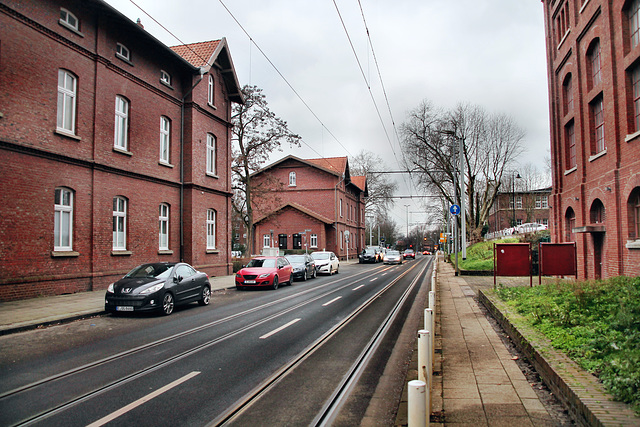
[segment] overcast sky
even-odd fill
[[[383,158],[388,169],[398,170],[401,156],[396,130],[406,119],[407,113],[426,98],[442,108],[451,108],[461,102],[481,105],[489,112],[510,114],[526,132],[525,144],[528,150],[519,163],[532,163],[541,171],[545,171],[545,157],[549,157],[549,114],[542,1],[535,0],[221,0],[105,0],[134,21],[140,17],[146,30],[168,46],[227,38],[240,85],[254,84],[263,90],[272,111],[288,123],[289,129],[303,137],[302,148],[283,147],[284,152],[272,155],[274,161],[289,154],[304,158],[355,156],[363,150],[371,151]],[[423,221],[419,199],[398,199],[391,218],[406,232],[407,214],[411,224]],[[401,184],[399,194],[418,194],[401,176],[391,176]],[[387,97],[383,93],[371,48],[375,54]],[[151,16],[180,40],[153,22]]]

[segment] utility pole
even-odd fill
[[[405,250],[408,246],[409,240],[409,213],[408,209],[410,205],[404,205],[406,209],[406,228],[407,232],[406,233],[406,241]]]

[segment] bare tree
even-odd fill
[[[240,215],[246,227],[248,247],[253,253],[253,206],[273,201],[273,197],[264,197],[268,194],[272,196],[274,183],[265,181],[258,186],[254,186],[251,177],[268,159],[270,154],[275,150],[281,150],[281,144],[285,142],[293,146],[300,146],[301,137],[289,130],[286,122],[279,118],[269,110],[266,97],[258,87],[246,85],[241,89],[245,100],[245,104],[234,104],[232,119],[233,127],[233,158],[231,169],[233,174],[234,208]]]
[[[375,216],[387,211],[392,207],[394,203],[392,198],[397,188],[397,183],[388,180],[384,174],[378,173],[386,170],[383,160],[377,155],[369,151],[362,150],[359,154],[350,159],[350,171],[352,176],[367,176],[368,197],[365,202],[365,209],[366,215]]]
[[[466,184],[467,227],[471,235],[472,240],[480,238],[482,227],[488,217],[490,208],[495,198],[504,172],[523,151],[524,132],[509,116],[502,114],[488,114],[482,107],[459,103],[451,112],[436,108],[426,99],[417,108],[410,112],[407,120],[401,127],[403,138],[403,148],[409,169],[418,172],[417,180],[422,189],[429,194],[440,195],[450,204],[456,204],[454,183],[457,178],[458,166],[457,162],[459,145],[462,140],[462,154],[464,158],[464,176]]]

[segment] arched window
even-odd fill
[[[115,102],[115,118],[114,141],[114,147],[123,150],[128,150],[128,139],[129,117],[128,113],[129,109],[129,103],[127,99],[118,95]]]
[[[216,211],[213,209],[208,209],[207,211],[206,230],[207,236],[206,249],[216,249]]]
[[[629,227],[628,232],[629,236],[629,240],[640,240],[640,187],[635,187],[631,193],[627,203],[628,221]]]
[[[599,39],[595,39],[591,45],[587,53],[587,64],[589,72],[590,80],[590,88],[593,88],[599,85],[601,82],[602,75],[601,74],[601,52]]]
[[[640,42],[640,0],[633,0],[630,4],[627,10],[627,15],[629,19],[629,34],[631,41],[631,49],[635,48]]]
[[[169,205],[164,203],[159,205],[159,250],[169,250]]]
[[[289,186],[296,186],[296,172],[293,172],[293,171],[289,173]]]
[[[127,219],[127,199],[118,195],[113,200],[113,250],[126,250],[126,241]]]
[[[207,136],[206,159],[206,170],[207,174],[213,175],[217,175],[217,154],[216,145],[217,141],[216,137],[212,134],[208,133]]]
[[[170,163],[170,130],[171,124],[169,119],[165,116],[161,116],[160,121],[160,151],[159,158],[160,162],[168,164]]]
[[[565,217],[565,241],[570,242],[575,240],[575,234],[572,232],[575,227],[576,217],[573,208],[569,207],[566,212]]]
[[[604,223],[605,219],[605,209],[604,205],[600,199],[595,199],[591,206],[590,213],[590,224],[597,224]]]
[[[214,104],[215,98],[214,99],[215,89],[214,80],[213,76],[209,73],[208,82],[208,104],[212,106],[216,105]]]
[[[568,73],[563,83],[563,107],[564,107],[563,111],[565,115],[566,115],[573,111],[573,101],[574,103],[573,94],[572,81],[572,77],[570,73]]]
[[[75,135],[76,109],[77,79],[72,73],[66,70],[60,69],[58,71],[58,87],[57,110],[57,130]]]
[[[71,251],[73,240],[73,193],[70,189],[61,187],[55,189],[54,214],[54,251]]]
[[[62,8],[60,10],[60,18],[59,22],[63,25],[75,31],[79,31],[79,22],[76,16],[72,13],[66,9]]]

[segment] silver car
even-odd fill
[[[403,257],[398,250],[387,250],[384,256],[384,264],[402,264],[403,260]]]

